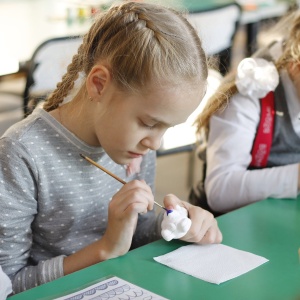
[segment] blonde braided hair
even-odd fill
[[[207,60],[197,33],[182,14],[172,9],[148,3],[128,2],[112,7],[106,12],[98,16],[88,33],[84,37],[83,41],[61,81],[54,92],[48,98],[44,106],[45,111],[50,111],[58,107],[72,89],[80,71],[87,76],[95,64],[103,60],[108,65],[113,79],[119,88],[127,90],[133,90],[140,89],[150,82],[161,84],[166,82],[176,84],[183,82],[199,86],[207,80]]]

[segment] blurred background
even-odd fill
[[[105,0],[0,0],[0,136],[10,126],[25,117],[53,90],[63,74],[73,55],[77,50],[82,38],[91,25],[96,14],[104,10],[117,1]],[[182,199],[186,200],[191,187],[201,177],[201,166],[195,155],[195,128],[193,124],[196,117],[202,109],[208,97],[215,91],[224,75],[235,68],[241,59],[252,54],[259,47],[276,38],[276,34],[269,34],[268,29],[272,27],[277,20],[289,12],[299,8],[299,1],[293,0],[240,0],[236,1],[226,0],[166,0],[162,1],[152,1],[184,10],[191,23],[195,26],[203,42],[203,46],[211,61],[211,68],[209,74],[207,94],[198,108],[186,122],[168,130],[163,140],[161,148],[158,152],[156,188],[156,200],[160,202],[165,194],[174,193]]]

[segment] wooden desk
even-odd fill
[[[15,300],[52,299],[57,296],[110,275],[115,275],[160,295],[173,300],[223,299],[266,300],[294,300],[300,298],[300,264],[298,254],[298,250],[300,246],[300,198],[296,200],[283,200],[269,199],[243,208],[219,217],[218,221],[224,237],[223,244],[266,257],[270,261],[239,277],[218,285],[208,283],[169,268],[154,261],[153,257],[165,254],[185,244],[179,241],[166,242],[163,239],[132,251],[121,257],[104,262],[19,294],[9,298],[9,300]]]

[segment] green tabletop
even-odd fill
[[[103,262],[19,294],[9,298],[9,300],[20,300],[51,299],[83,287],[109,275],[115,275],[141,287],[172,300],[199,299],[250,299],[279,300],[300,299],[300,265],[298,253],[300,246],[300,198],[296,200],[288,200],[269,199],[248,206],[218,217],[218,222],[224,237],[223,244],[268,258],[268,262],[249,272],[219,285],[211,284],[167,267],[154,261],[153,257],[167,253],[185,244],[179,241],[168,242],[161,240],[136,249],[121,257]]]
[[[237,1],[233,0],[165,0],[160,2],[163,4],[167,4],[165,5],[177,8],[186,9],[191,12],[197,12],[210,10],[225,6],[226,6],[233,3],[237,3]],[[116,2],[115,0],[108,0],[101,6],[105,9],[108,8],[112,4]],[[284,1],[286,0],[282,0],[280,1]],[[154,3],[156,2],[155,0]]]
[[[167,1],[170,3],[175,7],[184,8],[191,12],[196,12],[209,10],[219,8],[217,7],[222,7],[237,2],[233,0],[172,0]]]

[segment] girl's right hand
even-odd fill
[[[108,222],[105,234],[101,239],[87,246],[75,253],[64,258],[64,274],[66,275],[96,263],[123,255],[129,251],[132,242],[132,238],[135,231],[138,219],[138,215],[153,209],[154,199],[151,188],[143,181],[134,180],[124,185],[113,197],[109,205],[108,216]]]
[[[101,240],[102,243],[101,256],[107,259],[116,257],[123,255],[129,251],[131,244],[133,235],[135,231],[138,219],[138,215],[153,209],[154,199],[151,188],[147,185],[145,181],[133,180],[122,187],[113,197],[109,205],[108,218],[108,223],[106,231]]]

